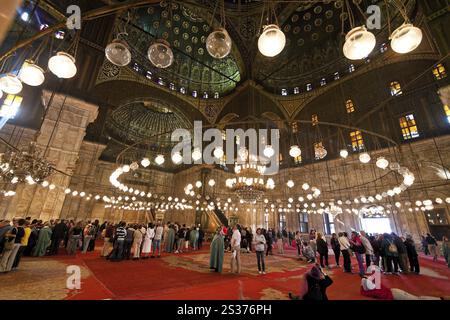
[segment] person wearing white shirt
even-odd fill
[[[351,273],[351,266],[350,253],[349,251],[350,247],[350,243],[347,237],[346,238],[346,233],[345,233],[340,232],[338,240],[340,245],[340,249],[344,260],[344,272]]]
[[[241,234],[239,230],[238,229],[238,225],[233,226],[233,231],[231,241],[232,252],[231,263],[231,272],[239,274],[241,271],[240,249],[241,239]]]

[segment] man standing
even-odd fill
[[[50,255],[54,255],[58,254],[58,250],[62,240],[64,239],[67,231],[67,227],[66,222],[65,220],[61,220],[53,229],[52,236],[52,241],[50,251]]]
[[[159,222],[158,222],[157,226],[155,230],[155,234],[153,244],[153,249],[151,258],[154,258],[156,250],[158,250],[158,254],[157,257],[160,258],[161,254],[161,240],[163,236],[164,229]]]
[[[366,270],[371,265],[374,252],[373,248],[365,232],[361,230],[360,234],[360,238],[363,245],[365,249],[366,265]]]
[[[115,236],[114,249],[112,254],[110,258],[110,261],[119,261],[123,259],[124,244],[127,233],[126,228],[125,230],[126,223],[122,221],[123,222],[120,222],[115,232]]]
[[[240,249],[241,239],[241,235],[238,229],[238,225],[233,226],[233,231],[231,239],[232,256],[231,261],[231,273],[235,273],[239,274],[241,271]],[[235,271],[236,268],[236,273]]]

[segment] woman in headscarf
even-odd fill
[[[39,232],[37,243],[33,251],[33,256],[38,256],[40,257],[45,255],[48,247],[49,247],[51,243],[51,239],[52,231],[50,227],[48,222],[45,222],[43,227]]]
[[[224,253],[224,235],[221,228],[218,228],[210,246],[210,269],[215,271],[216,272],[220,273],[222,272]]]
[[[305,281],[300,291],[300,296],[296,297],[289,293],[289,297],[294,300],[299,300],[302,296],[303,300],[316,301],[324,301],[328,299],[326,292],[327,288],[333,283],[332,279],[326,274],[323,271],[317,263],[305,276]],[[306,291],[305,295],[302,293]]]
[[[165,242],[165,251],[169,253],[171,253],[173,250],[175,238],[175,233],[174,226],[172,225],[170,225],[168,230],[167,233],[167,238]]]

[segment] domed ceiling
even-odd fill
[[[258,52],[257,41],[263,22],[263,13],[267,14],[267,8],[262,1],[247,1],[225,0],[225,10],[226,28],[233,40],[233,49],[230,55],[222,60],[211,57],[206,50],[206,39],[218,22],[219,16],[216,1],[202,0],[181,2],[164,0],[158,3],[124,12],[117,20],[116,33],[126,30],[129,36],[125,37],[131,48],[133,60],[131,67],[142,76],[145,76],[178,92],[199,98],[216,98],[225,96],[246,80],[252,80],[259,84],[268,92],[279,94],[285,89],[292,93],[294,88],[304,88],[311,83],[313,88],[320,86],[323,79],[327,82],[336,80],[349,71],[349,65],[363,65],[366,61],[351,62],[343,56],[342,49],[345,33],[350,30],[350,20],[354,20],[354,26],[359,26],[363,24],[366,7],[375,4],[380,6],[383,13],[381,30],[371,30],[387,41],[387,20],[384,0],[354,0],[346,2],[342,0],[301,1],[297,2],[286,1],[274,2],[274,8],[280,26],[286,36],[286,45],[282,53],[273,58],[266,58]],[[147,49],[157,39],[164,39],[171,45],[175,59],[173,65],[166,69],[157,69],[147,59]],[[393,29],[404,20],[394,6],[388,6]],[[417,0],[401,0],[409,15],[415,9]],[[375,50],[371,57],[375,57],[379,50]]]
[[[172,110],[170,106],[161,101],[155,100],[146,100],[129,103],[119,107],[112,112],[107,121],[106,126],[108,132],[112,137],[116,137],[122,140],[134,143],[138,143],[143,140],[148,139],[153,139],[159,141],[163,145],[170,141],[170,133],[177,128],[192,128],[191,122],[180,113]]]
[[[148,76],[154,75],[165,81],[171,81],[173,89],[191,94],[196,90],[201,97],[205,92],[212,97],[216,94],[222,96],[233,90],[241,79],[241,72],[236,58],[233,53],[224,59],[218,60],[211,57],[206,50],[205,45],[207,37],[212,30],[208,21],[180,3],[172,1],[172,9],[167,1],[161,1],[160,3],[137,9],[131,14],[131,21],[126,28],[129,34],[126,38],[127,42],[131,44],[132,55],[138,68],[148,70]],[[166,69],[157,69],[148,61],[147,54],[148,47],[157,39],[163,39],[170,44],[174,54],[174,64]],[[123,31],[127,23],[128,15],[124,14],[119,20],[118,29]]]
[[[111,112],[107,118],[105,126],[105,132],[109,138],[107,146],[102,155],[103,160],[115,162],[118,155],[129,146],[134,146],[131,152],[136,152],[142,155],[147,153],[164,152],[172,147],[171,134],[175,129],[181,128],[192,129],[192,122],[188,119],[180,112],[175,112],[173,108],[168,104],[159,100],[142,99],[127,103],[117,108]]]

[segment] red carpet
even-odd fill
[[[308,271],[310,266],[295,259],[296,250],[285,250],[288,258],[272,257],[273,263],[285,264],[289,263],[289,270],[270,272],[269,266],[267,275],[259,275],[251,273],[247,269],[238,276],[229,273],[230,254],[225,254],[224,269],[222,274],[211,273],[208,269],[206,260],[208,249],[198,252],[179,255],[171,254],[165,255],[160,259],[153,259],[134,261],[110,262],[100,257],[98,251],[84,255],[80,254],[66,262],[72,264],[79,263],[84,265],[91,271],[91,275],[82,281],[82,289],[78,292],[71,292],[66,299],[172,299],[176,300],[195,299],[201,300],[210,299],[288,299],[288,292],[297,293],[304,273]],[[422,275],[383,276],[382,283],[389,288],[399,288],[415,295],[442,296],[450,296],[450,270],[442,261],[434,262],[421,257],[421,267],[424,271]],[[329,272],[334,282],[328,291],[329,299],[350,300],[370,299],[360,295],[360,277],[356,274],[347,274],[338,269],[334,268]],[[245,265],[256,268],[256,260],[254,253],[241,255]],[[55,258],[61,261],[65,261],[65,256]],[[355,261],[353,261],[354,270],[358,269]],[[330,256],[330,263],[334,262],[334,257]],[[174,262],[169,264],[167,258]]]

